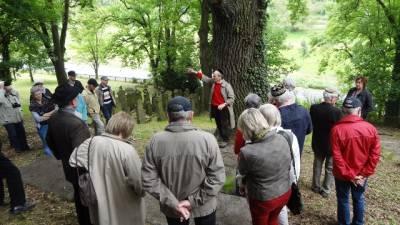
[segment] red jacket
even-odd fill
[[[245,146],[245,141],[243,135],[241,131],[237,129],[235,135],[234,152],[237,155],[239,155],[240,151],[241,148]]]
[[[333,162],[333,175],[340,180],[352,181],[356,176],[361,175],[365,177],[371,176],[374,172],[380,158],[381,147],[379,137],[377,131],[374,126],[355,115],[348,115],[341,119],[333,128],[331,132],[331,139]]]

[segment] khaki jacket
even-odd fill
[[[22,107],[14,108],[12,106],[14,103],[21,104],[19,97],[19,93],[17,91],[13,90],[12,90],[10,94],[5,95],[5,90],[0,90],[0,124],[2,125],[14,123],[18,123],[24,120],[23,119],[21,108]]]
[[[227,81],[223,80],[221,82],[221,92],[229,111],[230,119],[230,125],[231,129],[234,129],[235,127],[235,117],[234,113],[233,106],[235,99],[235,95],[232,87]],[[203,82],[207,83],[211,83],[213,84],[211,89],[210,98],[210,106],[211,108],[211,103],[214,90],[214,80],[210,78],[203,74],[202,79]]]
[[[83,96],[85,100],[87,106],[88,112],[91,115],[96,113],[100,113],[100,106],[96,92],[91,92],[90,90],[86,89],[85,90],[83,93]]]
[[[143,162],[142,173],[143,189],[160,201],[160,207],[162,212],[168,217],[179,217],[174,210],[180,201],[189,200],[192,208],[191,215],[196,218],[208,215],[215,211],[217,206],[217,196],[225,181],[225,170],[223,160],[215,137],[211,134],[194,128],[191,124],[184,122],[176,122],[167,126],[165,130],[154,135],[148,144]]]
[[[141,182],[141,161],[135,149],[128,143],[118,137],[108,134],[104,134],[101,136],[95,136],[92,141],[90,148],[90,173],[91,177],[98,201],[98,205],[97,209],[90,208],[91,214],[98,215],[98,221],[94,224],[107,225],[126,225],[130,224],[141,225],[145,225],[145,206],[143,197],[144,193]],[[71,155],[69,162],[70,166],[75,167],[78,163],[78,166],[87,169],[87,156],[89,144],[91,137],[80,145]]]

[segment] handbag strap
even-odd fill
[[[94,137],[93,136],[89,142],[87,159],[88,157],[87,167],[89,175],[90,177],[90,164],[89,166],[90,158],[90,149],[92,141]],[[80,174],[79,175],[78,159],[78,151],[79,147],[78,147],[75,152],[75,166],[77,170],[78,178]]]
[[[297,181],[297,175],[295,162],[292,146],[292,137],[291,139],[289,135],[286,131],[282,130],[279,130],[277,133],[283,136],[287,141],[289,145],[291,156],[293,168],[294,170],[295,178]]]

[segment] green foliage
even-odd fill
[[[296,23],[300,22],[304,22],[309,13],[309,11],[307,7],[307,1],[305,0],[288,0],[287,7],[287,8],[290,12],[290,22],[293,28],[295,27]]]
[[[268,77],[268,82],[275,82],[279,79],[281,75],[286,75],[292,72],[299,67],[293,62],[294,60],[285,55],[285,51],[289,47],[284,43],[287,37],[285,30],[279,26],[278,16],[273,8],[269,12],[269,18],[267,19],[267,23],[266,28],[264,32],[264,41],[266,44],[265,54],[267,71]]]
[[[338,1],[336,5],[332,8],[327,32],[327,44],[331,50],[326,52],[324,60],[321,63],[321,72],[330,69],[334,69],[341,79],[350,86],[354,81],[355,77],[361,75],[368,77],[369,80],[368,87],[372,92],[377,106],[377,115],[384,115],[385,106],[389,93],[393,88],[400,89],[400,87],[393,86],[394,82],[391,78],[394,60],[396,31],[393,26],[389,21],[382,7],[378,4],[376,0],[358,1]],[[397,1],[387,5],[389,11],[395,15],[400,15],[400,2]],[[400,30],[400,25],[396,28]]]
[[[102,18],[98,16],[104,14],[104,9],[100,8],[83,8],[79,13],[77,17],[75,17],[72,24],[72,28],[70,32],[72,36],[74,41],[71,47],[76,50],[77,54],[77,58],[85,62],[89,62],[92,66],[97,77],[100,64],[105,63],[107,58],[109,54],[109,48],[108,44],[111,42],[109,33],[112,28],[106,26]]]
[[[195,36],[198,30],[199,18],[198,12],[199,4],[197,1],[186,2],[180,1],[141,0],[139,1],[122,1],[109,9],[109,15],[105,16],[111,19],[117,29],[113,37],[113,55],[122,58],[125,64],[132,66],[138,66],[148,61],[156,85],[170,90],[177,89],[185,89],[187,81],[192,83],[188,86],[198,85],[197,80],[194,84],[183,75],[186,67],[198,64],[198,52],[196,48]]]

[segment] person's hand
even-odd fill
[[[226,107],[226,103],[225,103],[218,105],[218,110],[221,110]]]
[[[188,68],[187,70],[187,74],[194,75],[196,75],[197,74],[197,70],[196,72],[193,68]]]
[[[178,207],[183,207],[189,209],[187,210],[191,210],[191,205],[189,201],[188,200],[184,200],[184,201],[179,202]]]
[[[244,185],[242,185],[239,187],[239,191],[240,195],[245,196],[246,194],[246,186]]]
[[[356,186],[364,186],[366,179],[366,178],[360,175],[355,177],[355,182]]]
[[[176,209],[175,209],[178,214],[180,218],[181,223],[182,222],[189,219],[190,217],[190,213],[189,209],[188,209],[185,207],[181,207],[178,205]]]

